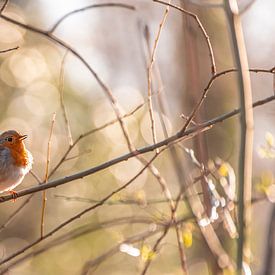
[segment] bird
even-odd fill
[[[27,135],[23,135],[15,130],[10,130],[3,132],[0,136],[0,193],[7,192],[13,195],[14,201],[18,193],[14,189],[22,182],[26,174],[31,170],[33,162],[33,157],[31,153],[27,150],[25,146],[24,141],[27,137]]]

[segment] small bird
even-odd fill
[[[20,184],[24,178],[27,173],[31,170],[33,162],[33,158],[31,153],[26,149],[23,140],[27,138],[27,135],[20,135],[17,131],[13,130],[9,130],[4,132],[0,135],[0,193],[7,191],[11,193],[15,198],[17,194],[13,189]]]

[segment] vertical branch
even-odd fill
[[[59,89],[60,103],[66,127],[67,137],[68,137],[69,145],[71,146],[73,145],[73,141],[72,137],[71,130],[67,114],[66,108],[64,102],[64,76],[65,62],[68,52],[67,50],[62,60],[60,73],[59,80]]]
[[[250,244],[251,210],[251,198],[252,162],[253,138],[253,121],[252,96],[249,72],[247,56],[245,47],[245,43],[242,30],[241,19],[238,10],[238,5],[236,0],[232,0],[228,1],[224,1],[231,31],[234,52],[236,65],[239,72],[238,77],[240,97],[241,113],[240,121],[241,125],[241,138],[239,162],[239,178],[238,201],[238,211],[239,233],[239,237],[237,247],[237,264],[238,274],[242,274],[242,267],[245,262],[248,266],[250,263]]]
[[[153,49],[151,54],[149,51],[150,57],[150,61],[148,67],[148,96],[149,112],[151,123],[152,135],[153,139],[153,143],[156,144],[157,141],[156,136],[155,123],[153,107],[152,100],[152,84],[153,64],[154,66],[156,52],[162,30],[163,28],[169,12],[169,6],[166,6],[161,22],[160,22],[158,31],[155,39]],[[158,153],[159,150],[157,148],[156,152]],[[171,0],[168,2],[170,3],[172,1]]]
[[[47,158],[46,163],[45,176],[44,183],[46,183],[48,182],[49,172],[50,156],[51,148],[51,142],[53,130],[53,128],[55,121],[56,117],[56,113],[54,113],[52,119],[50,128],[50,132],[48,141],[47,152]],[[44,190],[42,194],[42,205],[41,218],[40,231],[41,235],[41,239],[43,238],[44,234],[44,225],[45,217],[46,201],[47,199],[46,194],[46,190]]]
[[[188,86],[187,90],[192,91],[189,96],[190,100],[192,101],[192,105],[200,96],[201,91],[200,86],[201,82],[197,79],[200,79],[200,69],[196,37],[192,32],[192,23],[189,16],[183,16],[184,24],[184,33],[185,37],[184,41],[186,53],[184,57],[186,61],[185,67],[188,68],[185,72]],[[208,151],[206,138],[204,133],[201,133],[194,138],[194,145],[196,153],[200,162],[206,164],[208,160]],[[203,176],[201,182],[203,193],[203,200],[206,212],[209,218],[211,214],[211,200],[209,192],[208,184]],[[201,108],[196,117],[196,122],[201,123],[203,119],[202,112],[204,115],[204,108]],[[187,3],[189,2],[184,0],[184,7],[188,9]],[[214,59],[213,54],[210,60],[210,65],[212,58]]]
[[[8,4],[9,0],[5,0],[4,3],[0,9],[0,15],[3,11],[4,13],[4,11]]]

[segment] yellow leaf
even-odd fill
[[[146,192],[145,194],[144,190],[140,190],[138,191],[134,194],[135,198],[138,202],[138,203],[142,204],[146,204]]]
[[[145,244],[143,245],[142,246],[140,250],[141,254],[141,258],[143,262],[154,260],[156,256],[156,253],[153,251],[152,250],[150,246]]]
[[[184,229],[182,233],[182,238],[184,246],[187,248],[191,247],[193,242],[192,231],[189,229]]]
[[[219,167],[218,171],[220,175],[224,177],[228,176],[228,165],[225,163],[224,163]]]
[[[272,172],[268,171],[265,171],[261,176],[260,181],[256,183],[256,187],[257,191],[268,194],[270,186],[273,184],[274,180],[273,181],[273,176]]]
[[[274,138],[272,134],[270,132],[266,132],[265,136],[265,140],[266,140],[268,146],[272,147],[274,143]]]

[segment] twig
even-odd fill
[[[64,121],[66,126],[66,130],[69,143],[69,147],[73,145],[73,140],[71,132],[71,128],[70,126],[64,101],[64,76],[65,62],[68,52],[67,50],[62,60],[61,65],[59,80],[59,89],[60,103],[63,115]]]
[[[231,31],[235,60],[239,72],[238,77],[240,97],[241,113],[240,111],[241,135],[239,161],[239,173],[238,206],[238,224],[239,222],[238,230],[239,236],[237,244],[237,270],[238,274],[242,274],[243,265],[245,263],[249,266],[251,260],[250,251],[251,219],[252,212],[251,214],[252,170],[253,138],[253,124],[252,95],[250,77],[248,70],[248,63],[243,33],[241,20],[238,9],[238,4],[236,0],[229,1],[225,1],[226,12],[227,12],[229,24]]]
[[[106,162],[99,165],[86,170],[55,180],[39,186],[35,186],[18,192],[18,197],[20,197],[43,190],[56,187],[69,182],[82,178],[95,173],[102,170],[133,157],[134,157],[138,154],[144,154],[152,151],[158,148],[169,145],[176,141],[181,140],[185,140],[192,137],[202,131],[208,130],[215,125],[224,121],[240,113],[240,109],[236,109],[228,113],[221,115],[189,129],[184,132],[180,131],[166,139],[154,145],[150,145],[136,150],[135,152],[131,152],[118,157]],[[262,99],[254,103],[253,106],[254,107],[260,106],[272,101],[275,100],[275,95]],[[6,195],[0,197],[0,203],[2,203],[13,199],[13,195]]]
[[[182,12],[187,15],[191,16],[197,22],[198,26],[202,32],[203,35],[206,41],[208,48],[210,58],[211,62],[211,68],[212,76],[216,74],[217,71],[214,56],[213,49],[211,44],[210,39],[206,31],[197,15],[178,6],[159,0],[152,0],[155,2],[172,7]]]
[[[0,50],[0,54],[5,53],[19,49],[19,46],[18,46],[4,50]]]
[[[0,10],[0,15],[3,11],[4,13],[4,11],[8,4],[9,0],[5,0],[5,1]]]
[[[52,119],[50,128],[50,132],[48,141],[47,152],[46,166],[45,171],[45,175],[44,182],[46,183],[48,182],[49,172],[50,157],[51,151],[51,142],[53,130],[54,125],[56,117],[56,113],[54,113]],[[47,199],[46,194],[46,190],[44,190],[42,196],[42,203],[41,220],[40,229],[41,239],[43,238],[44,232],[45,213],[46,205],[46,201]]]
[[[170,228],[169,224],[162,233],[160,237],[157,240],[152,249],[152,252],[155,253],[156,253],[159,246],[162,240],[164,239],[168,232]],[[152,260],[151,258],[148,258],[145,264],[144,268],[141,273],[141,275],[145,275],[147,272],[149,267]]]
[[[57,21],[50,29],[48,32],[51,33],[53,33],[60,24],[67,18],[75,14],[91,9],[95,8],[108,7],[117,7],[124,8],[132,10],[136,10],[134,6],[121,3],[104,3],[102,4],[95,4],[89,5],[79,9],[74,10],[66,14],[59,19]]]
[[[155,39],[153,48],[152,53],[149,50],[150,59],[147,71],[148,71],[148,79],[147,83],[148,93],[149,113],[151,122],[151,126],[153,141],[154,145],[157,142],[155,124],[154,113],[152,99],[152,80],[153,68],[155,60],[156,52],[160,38],[160,36],[167,18],[169,11],[169,6],[167,5],[164,12],[162,19],[159,25],[158,31],[156,36]],[[170,3],[172,1],[171,0],[168,2]],[[158,149],[156,151],[158,154]]]

